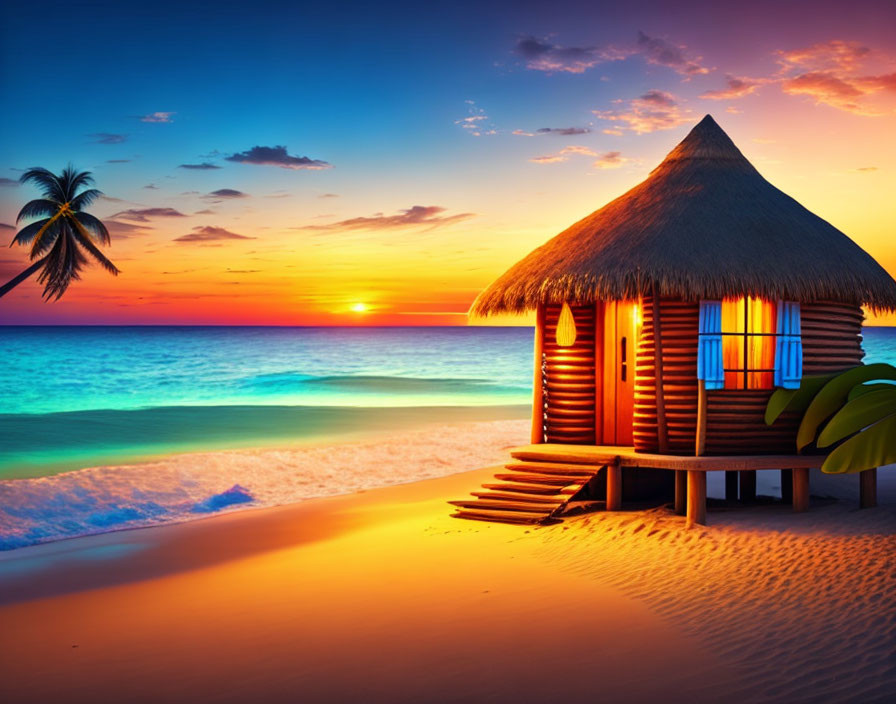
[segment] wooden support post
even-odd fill
[[[533,393],[531,436],[530,443],[535,444],[540,444],[544,442],[544,416],[543,361],[546,308],[544,304],[539,304],[537,308],[535,333],[534,356]]]
[[[668,453],[668,434],[665,407],[663,372],[663,355],[660,299],[657,295],[655,284],[651,287],[654,354],[656,397],[657,429],[658,449],[660,454]]]
[[[792,500],[793,510],[797,512],[803,512],[809,509],[809,468],[797,468],[792,470],[792,476],[793,480],[792,485]]]
[[[687,472],[683,470],[675,470],[675,485],[674,508],[674,512],[679,515],[685,515],[686,511],[687,477]]]
[[[695,452],[696,456],[700,456],[705,453],[707,418],[707,401],[705,380],[701,379],[698,382],[698,394],[697,417],[696,431]]]
[[[781,481],[781,498],[783,503],[792,503],[793,497],[793,477],[792,470],[788,469],[780,469]]]
[[[615,511],[620,510],[621,506],[622,492],[622,473],[618,457],[613,463],[607,465],[606,502],[606,511]]]
[[[743,502],[753,502],[756,498],[756,470],[742,470],[739,472],[740,478],[740,500]]]
[[[605,311],[606,303],[598,300],[595,304],[594,333],[594,362],[595,366],[594,385],[594,409],[595,445],[603,445],[604,427],[604,361]]]
[[[873,468],[859,473],[860,487],[860,508],[872,508],[877,506],[877,469]]]
[[[736,502],[738,498],[738,471],[725,471],[725,500],[729,502]]]
[[[689,528],[696,524],[702,525],[706,525],[706,471],[687,470],[687,501],[686,526]]]

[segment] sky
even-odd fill
[[[95,266],[56,303],[43,302],[38,284],[28,281],[0,300],[0,324],[466,325],[466,312],[477,293],[532,249],[641,181],[704,114],[711,113],[766,179],[839,228],[894,273],[896,260],[896,5],[891,0],[839,2],[637,2],[316,3],[258,1],[251,3],[6,3],[0,13],[0,135],[0,244],[12,242],[18,209],[39,192],[17,179],[30,166],[61,170],[67,163],[91,172],[105,196],[90,209],[108,225],[114,241],[105,251],[122,271],[116,278]],[[25,247],[0,249],[0,283],[27,267]],[[871,318],[872,323],[896,324],[893,315]]]

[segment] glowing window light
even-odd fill
[[[577,334],[575,322],[573,315],[568,304],[564,302],[560,314],[557,325],[556,334],[556,341],[559,346],[564,347],[570,347],[575,343]]]

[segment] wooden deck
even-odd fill
[[[706,471],[726,471],[726,498],[736,498],[739,482],[741,499],[755,498],[755,471],[773,469],[782,471],[782,496],[792,502],[794,512],[806,511],[809,505],[809,469],[822,467],[825,455],[760,455],[688,456],[636,453],[633,447],[554,444],[546,443],[511,448],[510,454],[514,461],[505,466],[509,472],[496,474],[499,483],[485,484],[486,492],[473,492],[474,499],[450,502],[458,508],[455,517],[518,523],[542,523],[554,520],[570,508],[575,498],[581,498],[583,488],[603,469],[607,469],[606,510],[617,510],[621,507],[622,485],[622,468],[658,468],[676,472],[675,491],[675,511],[686,516],[687,525],[706,524]],[[876,469],[860,473],[861,507],[876,506]]]

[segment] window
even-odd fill
[[[777,306],[775,302],[750,297],[723,301],[721,305],[721,325],[724,389],[773,389],[775,377],[775,357],[777,333]]]

